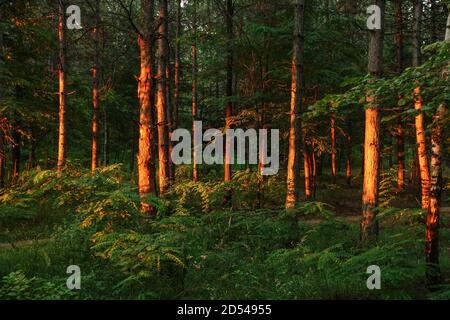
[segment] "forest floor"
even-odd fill
[[[356,178],[352,187],[346,186],[344,178],[333,185],[326,176],[317,188],[316,200],[321,202],[308,204],[293,213],[286,213],[282,208],[253,210],[214,210],[207,214],[196,213],[192,216],[164,216],[158,224],[158,237],[146,241],[145,232],[132,233],[137,253],[125,250],[115,257],[93,247],[92,238],[67,216],[76,209],[71,206],[59,212],[43,204],[35,217],[2,223],[0,218],[0,280],[0,298],[62,299],[258,299],[450,299],[450,204],[445,201],[442,210],[441,237],[441,265],[443,285],[433,292],[428,291],[424,282],[423,241],[424,230],[423,217],[418,209],[417,190],[409,190],[399,193],[394,192],[382,194],[381,200],[389,204],[380,221],[380,238],[371,246],[363,249],[358,243],[361,199],[360,182]],[[80,265],[83,275],[83,290],[76,293],[65,290],[66,268],[72,264]],[[366,268],[373,264],[381,266],[383,273],[383,290],[376,292],[366,289]],[[167,240],[172,244],[159,254],[156,263],[151,263],[155,245],[165,247]],[[143,269],[139,262],[142,252],[149,252],[147,267]],[[113,248],[128,248],[128,243],[116,243]],[[177,267],[183,263],[182,273]],[[36,289],[29,288],[35,282]],[[157,270],[153,275],[151,268]]]

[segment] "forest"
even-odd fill
[[[450,204],[447,160],[450,90],[450,0],[0,0],[0,300],[450,300]]]

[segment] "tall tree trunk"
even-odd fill
[[[346,169],[346,178],[348,186],[351,186],[352,178],[352,142],[353,132],[352,123],[350,119],[347,119],[347,131],[348,129],[347,136],[347,148]]]
[[[19,130],[20,124],[18,120],[18,116],[15,111],[14,114],[14,121],[12,131],[12,146],[11,150],[12,154],[11,161],[12,159],[12,180],[13,184],[16,183],[19,176],[20,170],[21,148],[21,135]]]
[[[418,154],[420,178],[421,178],[421,203],[423,209],[427,209],[429,201],[430,177],[427,154],[425,130],[424,117],[422,110],[423,102],[421,95],[421,89],[419,85],[414,90],[414,106],[418,113],[415,118],[416,138]],[[413,67],[417,67],[421,65],[422,61],[421,52],[421,31],[422,9],[422,1],[416,0],[414,7],[413,41]]]
[[[439,261],[439,231],[440,209],[440,203],[443,186],[441,161],[442,153],[443,131],[442,124],[438,123],[444,118],[445,112],[445,105],[443,104],[439,106],[439,107],[435,116],[434,123],[434,127],[432,131],[431,173],[431,183],[429,204],[427,216],[427,221],[425,246],[427,273],[427,279],[430,285],[434,285],[438,283],[440,278]]]
[[[403,15],[402,8],[403,0],[395,0],[395,34],[394,39],[395,43],[395,47],[396,65],[395,70],[397,74],[401,74],[404,70],[403,55],[404,48],[403,47]]]
[[[365,111],[365,130],[364,153],[364,172],[363,185],[362,208],[361,235],[361,242],[366,242],[371,238],[378,235],[378,223],[375,210],[378,204],[379,186],[380,143],[380,119],[378,99],[371,90],[369,91],[366,98],[368,105]],[[368,70],[373,80],[374,81],[382,76],[383,68],[383,49],[384,27],[385,0],[377,0],[376,3],[381,9],[381,29],[370,31],[369,57]]]
[[[1,189],[5,187],[5,161],[6,153],[4,132],[3,131],[1,127],[0,130],[0,189]]]
[[[169,148],[168,152],[169,164],[169,184],[172,185],[175,179],[175,166],[172,160],[171,156],[173,148],[172,137],[173,130],[175,130],[173,123],[172,93],[172,87],[173,71],[171,65],[170,53],[168,57],[166,69],[166,92],[167,114],[168,132]]]
[[[103,161],[103,165],[106,166],[109,164],[109,132],[108,119],[108,115],[106,107],[105,106],[102,108],[103,112]]]
[[[91,167],[92,173],[97,168],[98,162],[98,132],[99,128],[98,121],[99,99],[99,70],[100,51],[99,45],[100,5],[100,0],[96,0],[95,5],[95,25],[93,31],[94,53],[94,62],[92,70],[93,83],[92,94],[93,111],[92,126],[92,148]]]
[[[397,125],[396,135],[397,157],[397,186],[399,190],[403,190],[405,187],[405,162],[404,139],[404,121],[400,111],[399,119]],[[403,27],[402,0],[396,0],[395,5],[396,9],[395,18],[395,27],[396,31],[395,35],[396,59],[396,72],[399,76],[402,73],[404,68],[403,63]]]
[[[192,45],[192,110],[192,136],[193,141],[195,140],[196,132],[196,128],[195,123],[198,119],[198,108],[197,77],[197,2],[198,1],[194,0],[193,4],[194,8],[193,27],[194,37]],[[194,182],[198,182],[198,172],[197,163],[198,151],[194,143],[193,144],[194,148],[193,153],[193,168],[192,177]]]
[[[331,136],[331,165],[332,177],[333,183],[336,183],[336,134],[335,121],[335,117],[334,112],[331,112],[330,116]]]
[[[445,41],[450,41],[450,12],[447,18],[446,28],[445,35]]]
[[[441,148],[445,139],[442,121],[446,118],[446,107],[444,102],[438,107],[433,123],[431,142],[432,146],[431,151],[431,170],[430,193],[428,210],[427,215],[427,222],[425,242],[426,266],[427,268],[426,272],[428,284],[432,286],[438,284],[440,280],[439,253],[439,229],[441,196],[444,185],[442,175],[442,166],[441,162],[444,150]],[[449,13],[446,25],[445,41],[450,43],[450,15]],[[450,68],[450,63],[448,63],[445,72],[442,72],[447,81]]]
[[[311,177],[313,192],[312,198],[315,199],[316,199],[317,187],[317,159],[315,149],[315,144],[313,141],[312,147],[311,158],[312,168],[311,173]]]
[[[415,102],[414,104],[415,108],[419,113],[415,118],[416,139],[417,145],[417,163],[418,167],[417,169],[422,201],[421,199],[422,208],[426,209],[428,206],[429,180],[429,172],[425,141],[424,118],[422,112],[422,99],[420,95],[420,86],[416,86],[413,93]],[[422,11],[422,0],[414,0],[413,13],[413,26],[412,43],[413,47],[412,64],[413,67],[417,67],[421,65],[422,60],[421,49],[421,33]]]
[[[62,173],[62,171],[65,164],[66,156],[66,121],[65,117],[66,109],[66,100],[65,77],[65,8],[63,2],[63,0],[59,0],[59,16],[58,27],[59,49],[59,108],[59,129],[58,150],[57,173],[59,177]]]
[[[30,170],[34,168],[36,156],[35,154],[36,152],[36,142],[33,136],[33,134],[30,139],[29,146],[28,161],[27,166],[27,170]]]
[[[172,27],[167,18],[166,24],[167,30],[166,28],[167,37],[166,41],[168,48],[167,58],[166,63],[166,94],[167,116],[168,136],[168,140],[169,146],[168,153],[169,181],[169,185],[172,185],[174,183],[175,175],[175,166],[172,160],[171,156],[174,144],[172,142],[172,133],[175,128],[173,125],[173,89],[172,85],[174,69],[173,71],[172,59],[175,53],[171,50],[170,39],[169,39],[172,35]],[[168,5],[167,12],[170,12],[172,9],[172,4],[169,0]]]
[[[288,157],[287,180],[287,192],[285,204],[286,208],[292,208],[298,203],[300,194],[300,170],[301,148],[301,119],[303,88],[302,89],[303,77],[303,46],[304,20],[305,0],[297,0],[295,5],[294,36],[293,43],[294,51],[292,61],[291,73],[292,77],[291,84],[290,124]]]
[[[0,189],[5,187],[5,183],[4,185],[5,177],[5,160],[6,156],[5,139],[6,123],[5,119],[0,118]],[[0,32],[0,63],[3,63],[4,58],[3,47],[3,34],[4,33]],[[0,82],[0,100],[1,100],[3,92],[3,88],[1,80]],[[0,21],[2,21],[3,17],[2,7],[0,5]]]
[[[231,124],[233,112],[233,104],[232,100],[233,92],[233,65],[234,61],[233,56],[233,40],[234,36],[233,31],[233,23],[234,9],[233,0],[226,0],[226,19],[227,45],[226,72],[226,93],[227,101],[225,111],[226,121],[225,125],[225,129],[231,129]],[[225,183],[231,181],[232,172],[231,168],[231,164],[229,163],[231,148],[231,141],[227,141],[225,144],[224,179]],[[225,192],[224,200],[224,204],[227,205],[231,200],[231,190],[227,189]]]
[[[417,66],[421,65],[422,61],[421,48],[421,40],[422,42],[421,35],[422,13],[422,0],[414,0],[413,25],[413,33],[412,37],[413,53],[412,60],[413,67],[417,67]]]
[[[312,166],[310,153],[309,146],[307,142],[306,131],[305,127],[302,132],[303,134],[302,138],[304,165],[304,177],[305,191],[305,195],[307,200],[312,199],[313,192],[312,191],[312,176],[311,174],[312,170]]]
[[[405,161],[404,132],[404,123],[401,117],[398,121],[396,133],[397,133],[397,138],[396,142],[397,146],[397,160],[398,164],[397,171],[397,187],[400,191],[405,189]]]
[[[181,0],[177,0],[176,21],[175,58],[174,75],[174,96],[173,119],[172,117],[173,124],[172,126],[175,130],[178,126],[178,115],[180,100],[180,89],[181,67],[181,60],[180,58],[181,54],[180,50],[181,28]]]
[[[166,82],[166,66],[168,50],[167,15],[167,0],[159,0],[159,26],[158,31],[159,35],[158,40],[158,59],[157,90],[156,101],[157,117],[158,139],[158,152],[159,160],[158,164],[159,172],[159,187],[160,195],[163,195],[167,193],[170,184],[169,167],[169,142],[167,117]]]
[[[150,194],[156,195],[154,154],[152,148],[152,142],[154,138],[152,134],[151,126],[152,122],[150,110],[153,106],[151,95],[152,87],[151,73],[152,59],[152,38],[153,36],[151,28],[153,24],[154,5],[153,0],[141,0],[141,10],[143,29],[143,34],[138,35],[138,41],[140,52],[140,76],[138,80],[138,94],[140,102],[139,129],[139,138],[137,162],[138,176],[138,186],[141,199],[141,204],[142,212],[146,214],[155,214],[154,209],[149,202],[144,199]]]
[[[434,43],[438,41],[438,34],[437,23],[436,19],[439,15],[438,9],[438,5],[436,4],[436,0],[430,0],[430,16],[431,22],[430,20],[431,26],[431,42]]]

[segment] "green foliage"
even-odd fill
[[[27,278],[23,271],[16,271],[4,276],[0,282],[0,300],[55,300],[72,299],[76,297],[75,294],[66,288],[64,281],[58,281],[61,283],[52,282],[36,277]]]

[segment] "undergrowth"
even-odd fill
[[[256,187],[260,181],[257,173],[246,171],[237,172],[230,183],[225,184],[207,180],[196,184],[188,181],[178,182],[165,199],[149,198],[158,211],[158,217],[144,217],[139,210],[139,197],[136,189],[123,174],[119,165],[99,169],[93,174],[70,168],[60,178],[53,172],[38,169],[28,173],[15,187],[3,191],[0,197],[0,246],[19,240],[44,240],[30,244],[0,248],[0,299],[363,299],[411,299],[415,298],[448,299],[450,295],[449,285],[445,283],[433,294],[426,290],[424,279],[423,246],[423,211],[380,207],[379,217],[382,228],[378,241],[367,247],[360,247],[358,225],[338,216],[333,206],[320,202],[305,202],[292,210],[286,211],[274,206],[279,196],[272,193],[280,187],[275,181],[266,180],[261,190],[264,206],[254,202]],[[68,290],[65,284],[68,276],[66,270],[69,265],[79,265],[82,273],[81,290]],[[367,268],[371,265],[378,265],[382,272],[382,290],[367,290]],[[441,245],[447,253],[450,239],[448,221],[444,220],[441,235]],[[224,189],[232,187],[234,191],[232,207],[222,207]],[[445,280],[449,278],[450,260],[443,257],[441,266]],[[232,208],[241,203],[238,210]],[[42,229],[32,229],[36,225]]]

